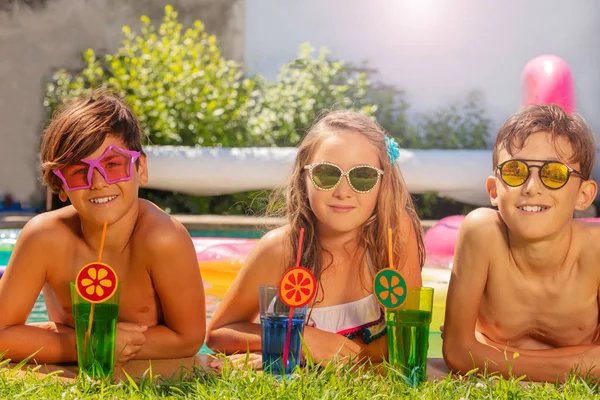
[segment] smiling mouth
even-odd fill
[[[521,211],[530,212],[530,213],[541,212],[546,210],[550,207],[538,206],[521,206],[519,207],[518,207]]]
[[[117,198],[119,196],[113,195],[115,196],[110,196],[97,198],[91,199],[89,201],[94,204],[102,204],[110,202]]]
[[[354,207],[348,206],[337,206],[333,205],[329,207],[333,208],[334,210],[345,211],[349,211],[353,209],[354,209]]]

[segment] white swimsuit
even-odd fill
[[[367,344],[382,336],[386,333],[386,325],[383,311],[372,293],[364,298],[348,303],[317,308],[313,308],[310,313],[310,318],[307,325],[315,327],[325,331],[337,333],[352,339],[360,335]],[[372,275],[375,276],[375,272],[369,255],[367,252],[367,262]]]

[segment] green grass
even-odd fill
[[[384,366],[383,370],[387,375],[378,374],[368,367],[358,371],[351,371],[347,368],[325,368],[309,367],[297,370],[292,379],[282,380],[267,374],[250,370],[225,370],[221,374],[196,370],[191,378],[183,380],[167,380],[153,376],[150,370],[140,382],[131,381],[114,384],[104,381],[96,382],[86,378],[80,378],[74,383],[65,383],[52,374],[40,379],[37,375],[30,373],[18,377],[15,369],[3,368],[0,372],[0,398],[71,399],[157,399],[161,398],[178,399],[196,398],[217,399],[380,399],[388,398],[399,399],[577,399],[599,398],[600,388],[592,381],[573,376],[564,384],[532,384],[516,377],[508,379],[496,376],[479,376],[474,372],[463,378],[447,378],[436,381],[429,381],[416,388],[408,387],[395,369]]]

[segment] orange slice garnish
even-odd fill
[[[75,282],[75,286],[78,294],[83,298],[91,303],[100,303],[109,299],[116,291],[118,283],[118,278],[115,271],[111,267],[106,264],[98,262],[94,262],[86,265],[78,272]]]
[[[316,280],[311,271],[303,267],[296,267],[287,271],[281,279],[279,287],[279,295],[283,303],[290,307],[297,308],[302,307],[310,302],[315,295],[316,287]]]
[[[374,279],[374,292],[379,303],[384,307],[388,309],[393,310],[400,308],[406,299],[407,291],[406,282],[399,272],[393,269],[387,268],[379,271]]]

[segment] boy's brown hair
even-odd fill
[[[45,131],[41,146],[41,166],[43,181],[54,193],[58,193],[62,187],[62,181],[51,171],[83,159],[98,149],[109,135],[121,138],[127,146],[128,150],[135,150],[143,153],[141,141],[142,133],[139,122],[130,108],[121,98],[107,91],[94,91],[89,97],[77,99],[73,103],[64,104],[53,117]]]
[[[529,136],[537,132],[544,131],[551,133],[553,142],[556,149],[556,140],[560,137],[565,137],[573,148],[573,154],[569,162],[579,164],[581,172],[585,180],[589,179],[595,162],[596,152],[595,137],[586,121],[579,115],[574,113],[570,115],[565,112],[562,107],[555,105],[532,105],[521,110],[509,118],[503,125],[498,132],[493,152],[493,169],[498,165],[498,152],[504,148],[511,156],[517,150],[521,149]]]

